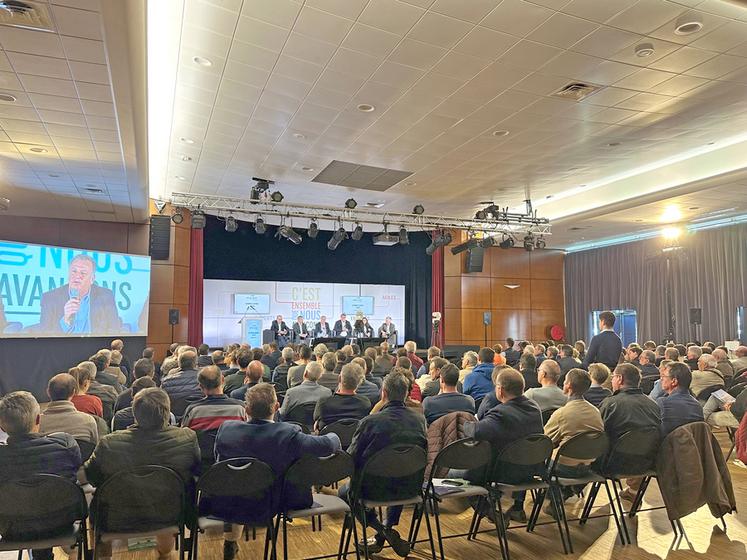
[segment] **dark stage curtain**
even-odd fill
[[[588,326],[590,313],[594,310],[609,309],[636,309],[639,341],[650,339],[659,342],[666,337],[668,329],[666,298],[666,262],[662,254],[663,241],[658,238],[621,245],[568,254],[565,259],[565,286],[566,310],[569,339],[589,339]],[[679,243],[684,249],[671,259],[674,316],[676,320],[675,337],[679,342],[712,340],[718,344],[737,337],[737,307],[747,305],[747,225],[739,225],[685,234]],[[689,308],[702,308],[702,325],[696,329],[689,324]]]
[[[273,281],[292,281],[367,284],[405,285],[405,338],[414,340],[421,346],[427,345],[430,334],[431,296],[431,257],[424,252],[431,239],[426,232],[410,233],[408,246],[381,247],[372,245],[371,235],[367,234],[359,241],[346,240],[334,251],[327,250],[327,242],[333,232],[320,231],[316,239],[309,239],[303,230],[297,229],[304,239],[300,245],[295,245],[287,240],[273,237],[277,228],[269,226],[265,235],[256,235],[252,224],[241,223],[237,232],[225,232],[224,223],[210,216],[204,232],[204,278]]]
[[[85,360],[102,348],[110,348],[110,344],[114,337],[103,338],[95,337],[78,337],[74,338],[16,338],[0,339],[0,395],[19,390],[30,391],[41,403],[49,400],[46,394],[47,381],[58,373],[65,372],[70,368]],[[132,364],[141,357],[146,341],[145,337],[121,337],[125,344],[124,352]]]
[[[189,291],[189,311],[187,335],[189,345],[196,347],[203,343],[203,254],[204,250],[203,245],[204,229],[191,229],[190,264],[189,274],[190,278]]]
[[[434,253],[432,257],[432,308],[433,312],[437,311],[442,313],[442,321],[443,323],[444,303],[444,247],[439,247]],[[434,344],[442,349],[444,337],[442,324],[439,328],[437,337],[431,337]]]

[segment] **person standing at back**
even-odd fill
[[[514,348],[515,344],[514,339],[510,337],[506,339],[506,350],[504,351],[504,355],[506,360],[506,364],[513,368],[518,366],[521,355],[520,351]]]
[[[600,332],[592,338],[591,342],[585,356],[581,368],[588,370],[588,366],[592,363],[598,362],[606,365],[612,372],[616,368],[623,350],[623,346],[619,336],[615,333],[613,329],[616,319],[615,315],[610,311],[605,311],[599,314],[599,324]]]

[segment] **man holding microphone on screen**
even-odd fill
[[[109,289],[94,285],[96,264],[94,260],[88,255],[81,254],[74,257],[69,264],[68,283],[42,295],[41,305],[40,331],[47,333],[78,334],[113,334],[121,332],[122,324],[117,311],[114,295]]]

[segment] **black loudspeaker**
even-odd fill
[[[484,248],[479,246],[468,250],[465,265],[465,272],[469,273],[474,272],[482,272],[483,266]]]
[[[698,325],[702,323],[702,308],[689,308],[689,314],[690,324],[694,325],[698,324]]]
[[[171,229],[171,220],[169,216],[153,215],[150,219],[150,228],[149,255],[155,260],[169,260]]]
[[[489,326],[491,324],[492,320],[492,313],[489,311],[485,312],[483,312],[483,323],[485,326]]]
[[[169,324],[171,325],[175,325],[179,324],[180,318],[180,314],[179,309],[174,308],[170,308],[169,311]]]

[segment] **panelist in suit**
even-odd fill
[[[314,338],[327,338],[332,336],[332,330],[327,320],[326,316],[321,316],[320,321],[316,323],[314,331]]]
[[[289,336],[290,332],[286,324],[283,319],[282,315],[278,315],[274,321],[273,319],[270,330],[273,332],[274,339],[277,341],[279,349],[285,347],[289,342]]]
[[[293,324],[293,328],[294,338],[298,343],[302,344],[309,345],[310,341],[310,334],[308,329],[306,325],[303,320],[303,316],[298,315],[296,322]]]
[[[342,337],[351,337],[353,332],[351,323],[347,319],[344,313],[340,315],[340,319],[335,322],[334,328],[334,332],[335,336]]]
[[[367,318],[364,317],[356,321],[355,326],[355,338],[369,338],[373,337],[373,329],[369,323]]]
[[[387,316],[384,323],[380,327],[378,331],[378,337],[385,338],[387,343],[391,346],[396,346],[397,334],[396,326],[392,322],[391,317]]]

